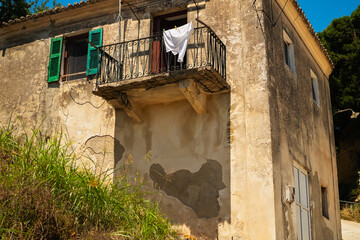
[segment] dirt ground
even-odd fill
[[[341,220],[342,234],[342,236],[343,240],[360,240],[360,223],[353,222],[345,220]]]

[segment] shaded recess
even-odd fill
[[[169,195],[178,198],[184,205],[191,207],[199,218],[207,218],[207,219],[218,216],[220,208],[218,200],[220,190],[226,187],[222,180],[222,167],[220,163],[215,160],[207,160],[207,162],[202,165],[198,172],[192,173],[188,170],[183,169],[167,175],[163,167],[159,164],[152,164],[150,167],[150,178],[154,181],[155,188],[163,190]]]

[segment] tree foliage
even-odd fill
[[[27,2],[25,1],[27,0],[0,0],[0,22],[6,22],[13,19],[18,18],[22,16],[27,16],[25,15],[30,14],[30,8],[31,4]]]
[[[31,11],[34,13],[42,12],[50,9],[49,5],[48,7],[49,0],[33,0],[35,1],[31,1]],[[53,8],[57,7],[61,7],[62,5],[61,3],[57,3],[57,1],[55,0],[53,0]]]
[[[329,53],[334,63],[335,67],[330,79],[330,84],[332,96],[332,106],[337,109],[351,108],[356,111],[360,111],[360,5],[350,16],[346,16],[333,20],[331,24],[322,32],[318,34],[322,42]]]
[[[13,19],[28,15],[28,14],[42,12],[50,9],[49,4],[49,0],[37,0],[29,1],[29,2],[25,0],[0,0],[0,22],[6,22]],[[52,5],[53,3],[53,8],[62,6],[62,4],[57,2],[56,0],[53,0]]]

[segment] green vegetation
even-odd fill
[[[32,13],[36,13],[43,12],[50,9],[49,5],[48,7],[49,0],[35,0],[30,2],[31,6],[30,8]],[[62,5],[61,3],[57,3],[57,1],[55,0],[53,0],[53,8],[57,7],[61,7]]]
[[[352,199],[356,200],[354,201],[359,201],[360,199],[360,170],[358,173],[359,177],[357,183],[357,187],[356,187],[351,191],[351,195]]]
[[[356,204],[351,207],[349,204],[341,209],[341,217],[342,219],[351,221],[355,221],[360,223],[360,205]]]
[[[355,221],[360,223],[360,203],[356,204],[346,203],[341,202],[343,203],[340,203],[341,207],[341,218],[346,220]],[[353,189],[351,193],[352,197],[354,200],[358,200],[358,199],[360,195],[360,172],[358,172],[359,176],[358,183],[357,181],[358,187]]]
[[[0,23],[4,22],[25,16],[29,14],[42,12],[50,9],[52,8],[48,6],[49,0],[35,0],[31,1],[21,0],[0,0]],[[52,4],[53,8],[62,6],[62,4],[57,2],[56,0],[53,0]]]
[[[6,22],[13,19],[18,18],[22,16],[27,16],[25,15],[30,14],[30,10],[31,4],[27,2],[25,1],[27,0],[0,0],[0,23],[2,22]]]
[[[168,221],[160,215],[157,205],[142,198],[143,194],[138,187],[131,186],[124,179],[114,184],[106,184],[107,179],[105,175],[96,176],[89,170],[81,170],[75,163],[76,157],[70,150],[70,145],[61,145],[61,135],[44,137],[39,130],[33,130],[31,135],[25,134],[15,136],[13,127],[9,126],[0,127],[0,239],[171,239],[172,232]]]
[[[335,67],[333,72],[330,77],[330,82],[332,97],[332,106],[337,109],[353,108],[356,112],[360,110],[360,40],[360,6],[349,16],[345,16],[341,18],[335,19],[332,22],[324,31],[318,34],[334,63]]]

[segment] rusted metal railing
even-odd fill
[[[226,79],[226,47],[212,30],[208,27],[194,28],[194,32],[189,41],[185,57],[183,62],[178,62],[178,56],[171,53],[166,53],[165,47],[162,35],[158,35],[110,45],[103,46],[99,48],[100,59],[97,80],[97,85],[113,82],[160,74],[209,66],[215,70],[222,78]]]

